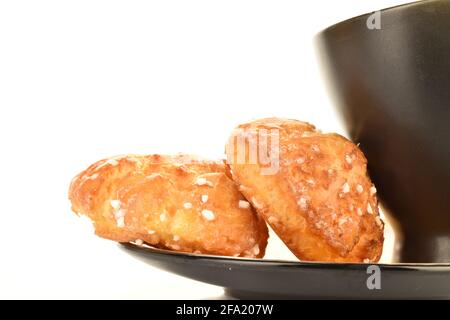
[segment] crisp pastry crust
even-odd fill
[[[226,167],[222,161],[208,161],[185,155],[172,156],[152,155],[145,156],[129,155],[102,160],[94,164],[74,178],[70,186],[69,195],[74,212],[88,216],[93,222],[97,236],[121,242],[146,243],[153,246],[178,251],[220,255],[247,257],[263,257],[267,243],[268,233],[266,224],[254,211],[253,207],[246,201],[233,182]]]
[[[313,261],[356,262],[377,262],[382,254],[384,225],[379,215],[376,191],[367,173],[367,160],[357,146],[345,138],[337,134],[321,134],[313,125],[295,120],[268,118],[240,125],[232,134],[226,147],[227,155],[233,178],[246,198],[251,202],[258,212],[299,259]],[[249,157],[245,157],[245,161],[239,161],[239,148],[237,141],[243,141],[248,138],[249,134],[255,138],[255,131],[259,146],[261,139],[260,133],[269,134],[271,129],[278,135],[278,170],[272,174],[261,174],[264,165],[259,161],[250,162]],[[246,145],[245,150],[250,150]]]

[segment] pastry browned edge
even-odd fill
[[[368,175],[366,158],[357,146],[347,139],[337,134],[324,134],[316,130],[313,125],[300,121],[285,119],[269,118],[239,125],[231,136],[227,146],[227,156],[233,178],[240,190],[293,253],[301,260],[340,262],[377,262],[382,254],[384,224],[379,214],[376,190]],[[267,164],[260,161],[250,161],[249,156],[239,159],[238,150],[249,152],[250,138],[257,139],[258,148],[261,148],[260,142],[268,143],[278,141],[278,146],[271,144],[267,150],[277,151],[278,164],[276,170],[268,171]],[[239,147],[239,142],[245,142],[245,147]]]
[[[133,241],[139,244],[146,243],[155,247],[185,252],[242,257],[263,257],[266,249],[268,234],[266,223],[255,213],[253,208],[238,190],[222,161],[208,161],[185,155],[172,156],[152,155],[143,156],[129,155],[101,160],[88,168],[73,179],[69,193],[73,211],[87,216],[92,220],[97,236],[121,242]]]

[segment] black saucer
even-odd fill
[[[248,299],[403,299],[450,299],[450,264],[364,264],[319,263],[249,259],[181,253],[141,246],[127,243],[119,246],[127,253],[153,266],[188,278],[223,287],[228,295],[232,297]],[[374,279],[378,269],[380,274],[380,289],[376,288],[377,283]],[[368,289],[367,281],[372,289]],[[369,266],[374,266],[368,271]]]

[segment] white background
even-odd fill
[[[0,1],[0,245],[0,298],[147,298],[151,299],[184,298],[217,298],[222,296],[221,288],[199,283],[157,270],[133,259],[120,251],[115,243],[95,237],[89,225],[71,213],[66,191],[72,177],[93,162],[107,156],[126,153],[164,153],[185,152],[222,158],[224,141],[232,128],[240,122],[270,116],[290,117],[312,122],[325,131],[345,133],[328,99],[315,58],[313,37],[321,29],[346,18],[406,2],[401,0],[231,1],[90,1]],[[272,238],[267,258],[293,258],[288,251]]]

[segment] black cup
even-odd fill
[[[347,129],[352,139],[359,144],[369,161],[369,172],[377,187],[380,199],[397,221],[403,234],[403,244],[400,254],[401,262],[450,262],[450,0],[431,0],[417,2],[383,10],[379,13],[362,15],[331,26],[317,35],[318,50],[332,96],[343,117]]]

